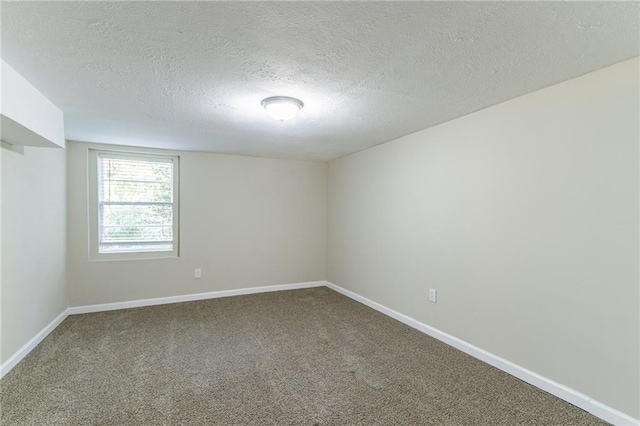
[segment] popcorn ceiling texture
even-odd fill
[[[451,425],[606,425],[588,413],[384,315],[323,287],[91,314],[70,316],[2,380],[0,422],[7,425],[167,425]]]
[[[265,2],[2,2],[2,57],[65,112],[66,138],[94,142],[301,159],[328,160],[376,145],[506,100],[638,55],[639,7],[638,2],[392,2]],[[306,105],[297,118],[283,125],[268,117],[259,105],[263,97],[285,95],[301,98]]]

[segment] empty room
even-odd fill
[[[1,1],[0,425],[640,425],[640,2],[487,2],[483,1],[377,2]]]

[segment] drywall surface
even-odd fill
[[[2,117],[2,139],[11,144],[54,147],[65,147],[63,112],[3,60],[1,60],[1,88],[0,113]]]
[[[165,2],[40,2],[2,2],[2,54],[14,68],[48,94],[65,112],[65,131],[68,139],[114,144],[271,157],[325,160],[337,158],[435,125],[483,108],[639,55],[639,4],[635,2],[584,2],[362,1],[329,2],[315,1],[259,2],[236,1]],[[279,95],[295,96],[306,104],[297,117],[283,124],[271,119],[260,105],[263,98]]]
[[[640,418],[639,347],[639,145],[638,59],[636,58],[329,163],[328,280],[578,391],[634,417]],[[438,290],[438,303],[429,303],[429,287]]]
[[[5,359],[2,355],[2,347],[4,346],[2,342],[2,286],[2,254],[3,248],[1,243],[2,239],[2,178],[1,174],[2,168],[2,154],[3,150],[1,145],[0,148],[0,364],[1,366]]]
[[[163,151],[180,157],[180,254],[179,258],[117,261],[88,261],[88,244],[87,158],[89,148],[120,150],[128,148],[68,142],[69,261],[71,306],[105,303],[279,284],[324,280],[326,268],[326,213],[327,167],[326,163],[223,155],[208,153]],[[193,278],[195,267],[202,269],[202,279]]]
[[[4,362],[67,308],[66,284],[66,154],[62,149],[24,147],[16,151],[2,147],[1,161],[1,185],[2,189],[1,236],[2,267],[1,274],[1,349],[0,362]]]

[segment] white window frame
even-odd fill
[[[89,209],[89,260],[125,260],[175,258],[179,257],[179,211],[180,193],[179,188],[180,156],[162,155],[132,152],[89,149],[88,156]],[[153,161],[159,159],[171,159],[173,164],[173,201],[172,205],[173,211],[173,251],[139,251],[108,253],[101,253],[99,249],[99,210],[98,206],[99,200],[98,157],[101,153],[112,156]]]

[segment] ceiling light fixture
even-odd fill
[[[286,120],[293,118],[304,105],[303,102],[295,98],[283,96],[277,96],[264,99],[261,104],[270,116],[282,123]]]

